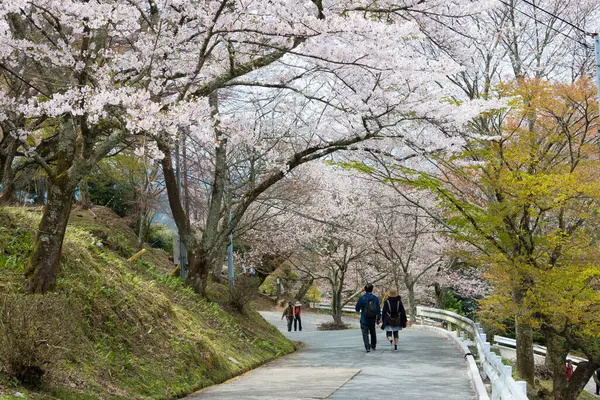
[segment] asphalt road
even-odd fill
[[[467,370],[467,366],[455,343],[434,332],[410,328],[400,332],[400,343],[398,351],[393,351],[385,338],[385,333],[378,329],[378,350],[366,353],[363,346],[360,330],[356,329],[341,331],[317,331],[317,325],[332,319],[328,315],[304,313],[303,318],[303,332],[288,332],[284,321],[280,320],[281,314],[277,312],[262,312],[263,317],[276,326],[290,339],[304,342],[306,346],[297,352],[273,361],[263,366],[224,383],[207,388],[187,398],[192,399],[367,399],[467,400],[476,398]],[[348,319],[354,327],[358,327],[358,320]]]

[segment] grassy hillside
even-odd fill
[[[35,392],[61,399],[157,399],[176,398],[200,388],[220,382],[271,359],[294,350],[294,345],[253,311],[242,314],[227,311],[228,307],[219,297],[225,288],[213,283],[209,290],[215,302],[206,301],[185,286],[179,278],[168,277],[171,267],[167,254],[159,250],[152,250],[134,263],[129,263],[125,260],[135,253],[135,235],[125,223],[108,209],[96,207],[91,211],[73,211],[64,245],[56,293],[66,311],[62,322],[57,322],[29,304],[31,296],[23,294],[23,269],[30,253],[41,211],[29,208],[0,208],[0,293],[32,316],[44,321],[58,332],[68,332],[68,342],[60,346],[64,351],[59,359],[54,359],[45,368],[44,386]],[[21,389],[5,374],[0,373],[0,397]],[[26,396],[33,398],[39,397],[30,391]]]

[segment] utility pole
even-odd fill
[[[596,82],[598,90],[598,99],[599,113],[600,111],[600,35],[597,31],[596,33],[592,33],[592,35],[594,42],[595,57],[596,69]]]
[[[233,252],[233,236],[231,230],[229,234],[228,257],[228,282],[230,287],[234,287],[234,275]],[[230,230],[232,214],[230,209],[228,215],[228,226]]]

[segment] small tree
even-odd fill
[[[243,312],[247,310],[252,300],[254,300],[258,295],[258,289],[260,285],[260,280],[257,278],[252,278],[247,275],[242,274],[235,277],[234,285],[227,288],[228,298],[229,303],[233,308],[239,312]]]
[[[67,357],[74,347],[78,345],[74,340],[74,331],[80,327],[76,318],[77,313],[73,313],[73,306],[64,298],[58,295],[34,296],[5,294],[0,296],[0,361],[7,373],[15,378],[26,386],[36,386],[40,384],[43,376],[47,371],[49,365]]]

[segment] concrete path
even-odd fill
[[[306,347],[292,354],[269,363],[223,384],[209,387],[186,399],[383,399],[400,398],[404,400],[418,399],[463,400],[475,399],[475,394],[468,376],[467,365],[453,342],[434,332],[410,328],[401,332],[399,350],[392,351],[383,331],[378,329],[378,344],[376,352],[366,353],[363,346],[360,330],[354,329],[343,331],[316,331],[317,324],[331,320],[331,316],[305,313],[303,317],[303,332],[287,332],[279,312],[262,312],[265,319],[277,326],[290,339],[304,342]],[[349,323],[358,328],[358,321],[350,318]]]

